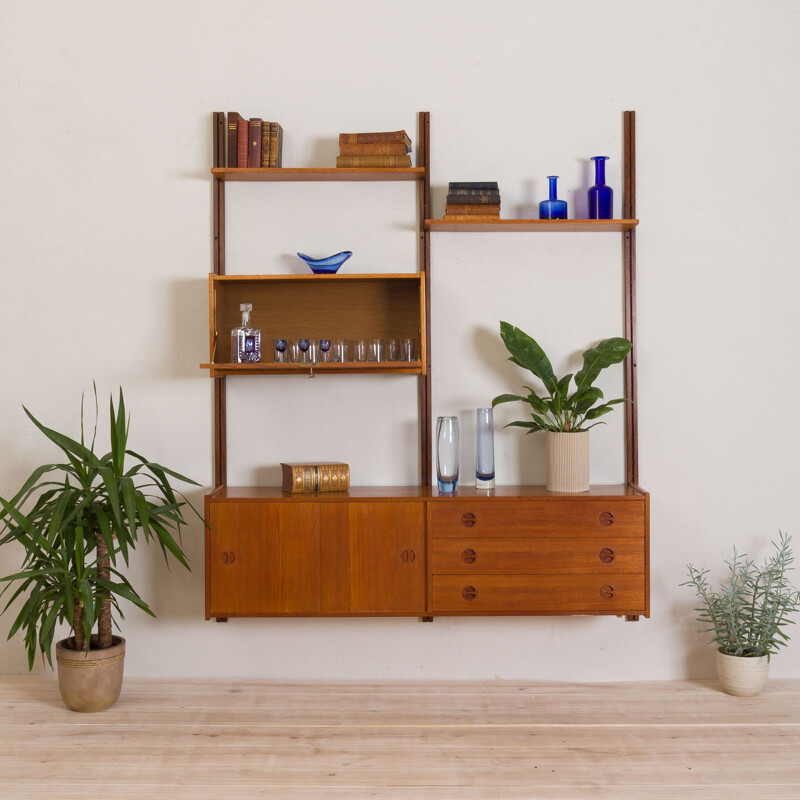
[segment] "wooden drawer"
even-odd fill
[[[644,537],[645,498],[578,499],[557,497],[528,498],[523,501],[474,501],[448,500],[431,503],[431,535],[435,537],[463,537],[465,533],[482,537],[524,537],[556,535],[563,536],[600,536],[607,535]]]
[[[432,579],[432,613],[484,614],[504,613],[579,614],[643,614],[645,610],[645,580],[643,574],[629,574],[611,573],[603,575],[512,575],[502,576],[478,574],[469,576],[449,575],[435,575]]]
[[[557,537],[521,538],[484,538],[463,536],[459,538],[434,538],[431,545],[431,574],[483,575],[595,573],[644,573],[644,544],[640,538],[561,538]]]

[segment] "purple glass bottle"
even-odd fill
[[[609,158],[605,156],[596,156],[591,158],[595,163],[595,185],[588,190],[589,219],[613,219],[613,190],[605,182],[605,162]]]
[[[557,198],[557,184],[558,176],[548,176],[549,186],[549,199],[539,203],[539,219],[567,219],[567,202]]]

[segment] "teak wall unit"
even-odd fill
[[[638,487],[638,444],[636,391],[635,116],[624,112],[623,219],[606,220],[496,220],[484,222],[447,221],[430,217],[430,120],[428,112],[419,113],[416,168],[385,169],[299,168],[225,169],[225,114],[214,113],[214,272],[209,278],[209,368],[214,384],[215,489],[206,496],[206,618],[265,616],[414,616],[429,620],[436,615],[617,615],[632,620],[649,615],[649,494]],[[626,424],[626,484],[595,487],[580,495],[552,493],[539,486],[501,487],[487,492],[464,486],[453,496],[441,496],[432,486],[431,370],[430,365],[430,234],[436,232],[533,232],[622,233],[624,282],[624,335],[634,343],[625,370]],[[274,364],[269,360],[270,341],[278,336],[320,335],[329,331],[342,338],[397,335],[419,336],[420,352],[417,362],[317,364],[313,372],[416,374],[419,385],[420,487],[354,487],[347,493],[288,494],[275,487],[227,487],[226,375],[308,373],[310,365]],[[379,181],[412,180],[418,183],[419,239],[418,272],[401,274],[285,275],[225,275],[225,184],[229,181]],[[265,360],[258,364],[230,364],[229,332],[238,322],[239,302],[254,302],[253,324],[261,329]]]

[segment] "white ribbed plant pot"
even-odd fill
[[[589,430],[575,433],[553,432],[546,432],[547,468],[547,490],[574,493],[589,491]]]
[[[727,693],[736,696],[753,696],[759,694],[766,684],[769,668],[769,661],[767,656],[755,657],[744,657],[725,654],[718,650],[716,655],[718,673],[722,686]]]

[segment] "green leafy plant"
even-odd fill
[[[40,432],[61,449],[67,461],[38,466],[11,500],[0,498],[0,546],[15,542],[24,546],[22,570],[0,579],[8,583],[1,594],[16,586],[3,612],[22,594],[28,595],[10,630],[8,639],[24,628],[30,669],[38,649],[52,665],[51,651],[56,623],[66,622],[72,627],[74,649],[86,650],[112,647],[112,607],[123,618],[118,599],[127,600],[154,617],[153,612],[118,569],[121,560],[127,565],[130,552],[136,547],[140,532],[146,541],[158,542],[167,561],[169,553],[183,566],[190,569],[180,542],[180,528],[185,522],[182,509],[189,502],[171,487],[170,477],[196,485],[193,481],[127,449],[129,425],[121,389],[117,409],[110,399],[110,451],[102,456],[95,453],[98,416],[97,393],[95,388],[95,421],[91,444],[84,439],[84,408],[81,400],[81,431],[80,442],[44,426],[25,408],[25,412]],[[135,463],[126,468],[126,455]]]
[[[699,614],[697,621],[709,626],[701,631],[713,633],[710,641],[717,644],[720,651],[728,655],[747,657],[769,656],[778,652],[778,648],[787,644],[789,637],[783,628],[794,622],[788,618],[800,606],[800,593],[790,585],[786,572],[791,569],[793,557],[790,545],[791,537],[780,532],[779,542],[772,542],[776,552],[759,566],[734,550],[732,558],[725,562],[729,567],[728,580],[715,592],[707,580],[708,570],[696,568],[688,564],[689,580],[681,585],[694,587],[703,605],[695,609]]]
[[[601,422],[586,424],[610,412],[614,405],[625,402],[625,398],[614,399],[598,405],[603,399],[603,391],[592,385],[604,368],[622,362],[631,349],[631,341],[620,337],[605,339],[583,353],[583,365],[578,373],[556,378],[549,359],[536,341],[521,329],[501,320],[500,335],[510,355],[509,361],[532,372],[544,384],[545,394],[541,396],[530,386],[523,386],[529,393],[525,395],[501,394],[493,399],[492,406],[515,401],[525,402],[532,407],[531,421],[515,421],[506,426],[526,428],[530,434],[537,431],[574,432],[588,430]],[[570,395],[570,384],[574,377],[576,389]]]

